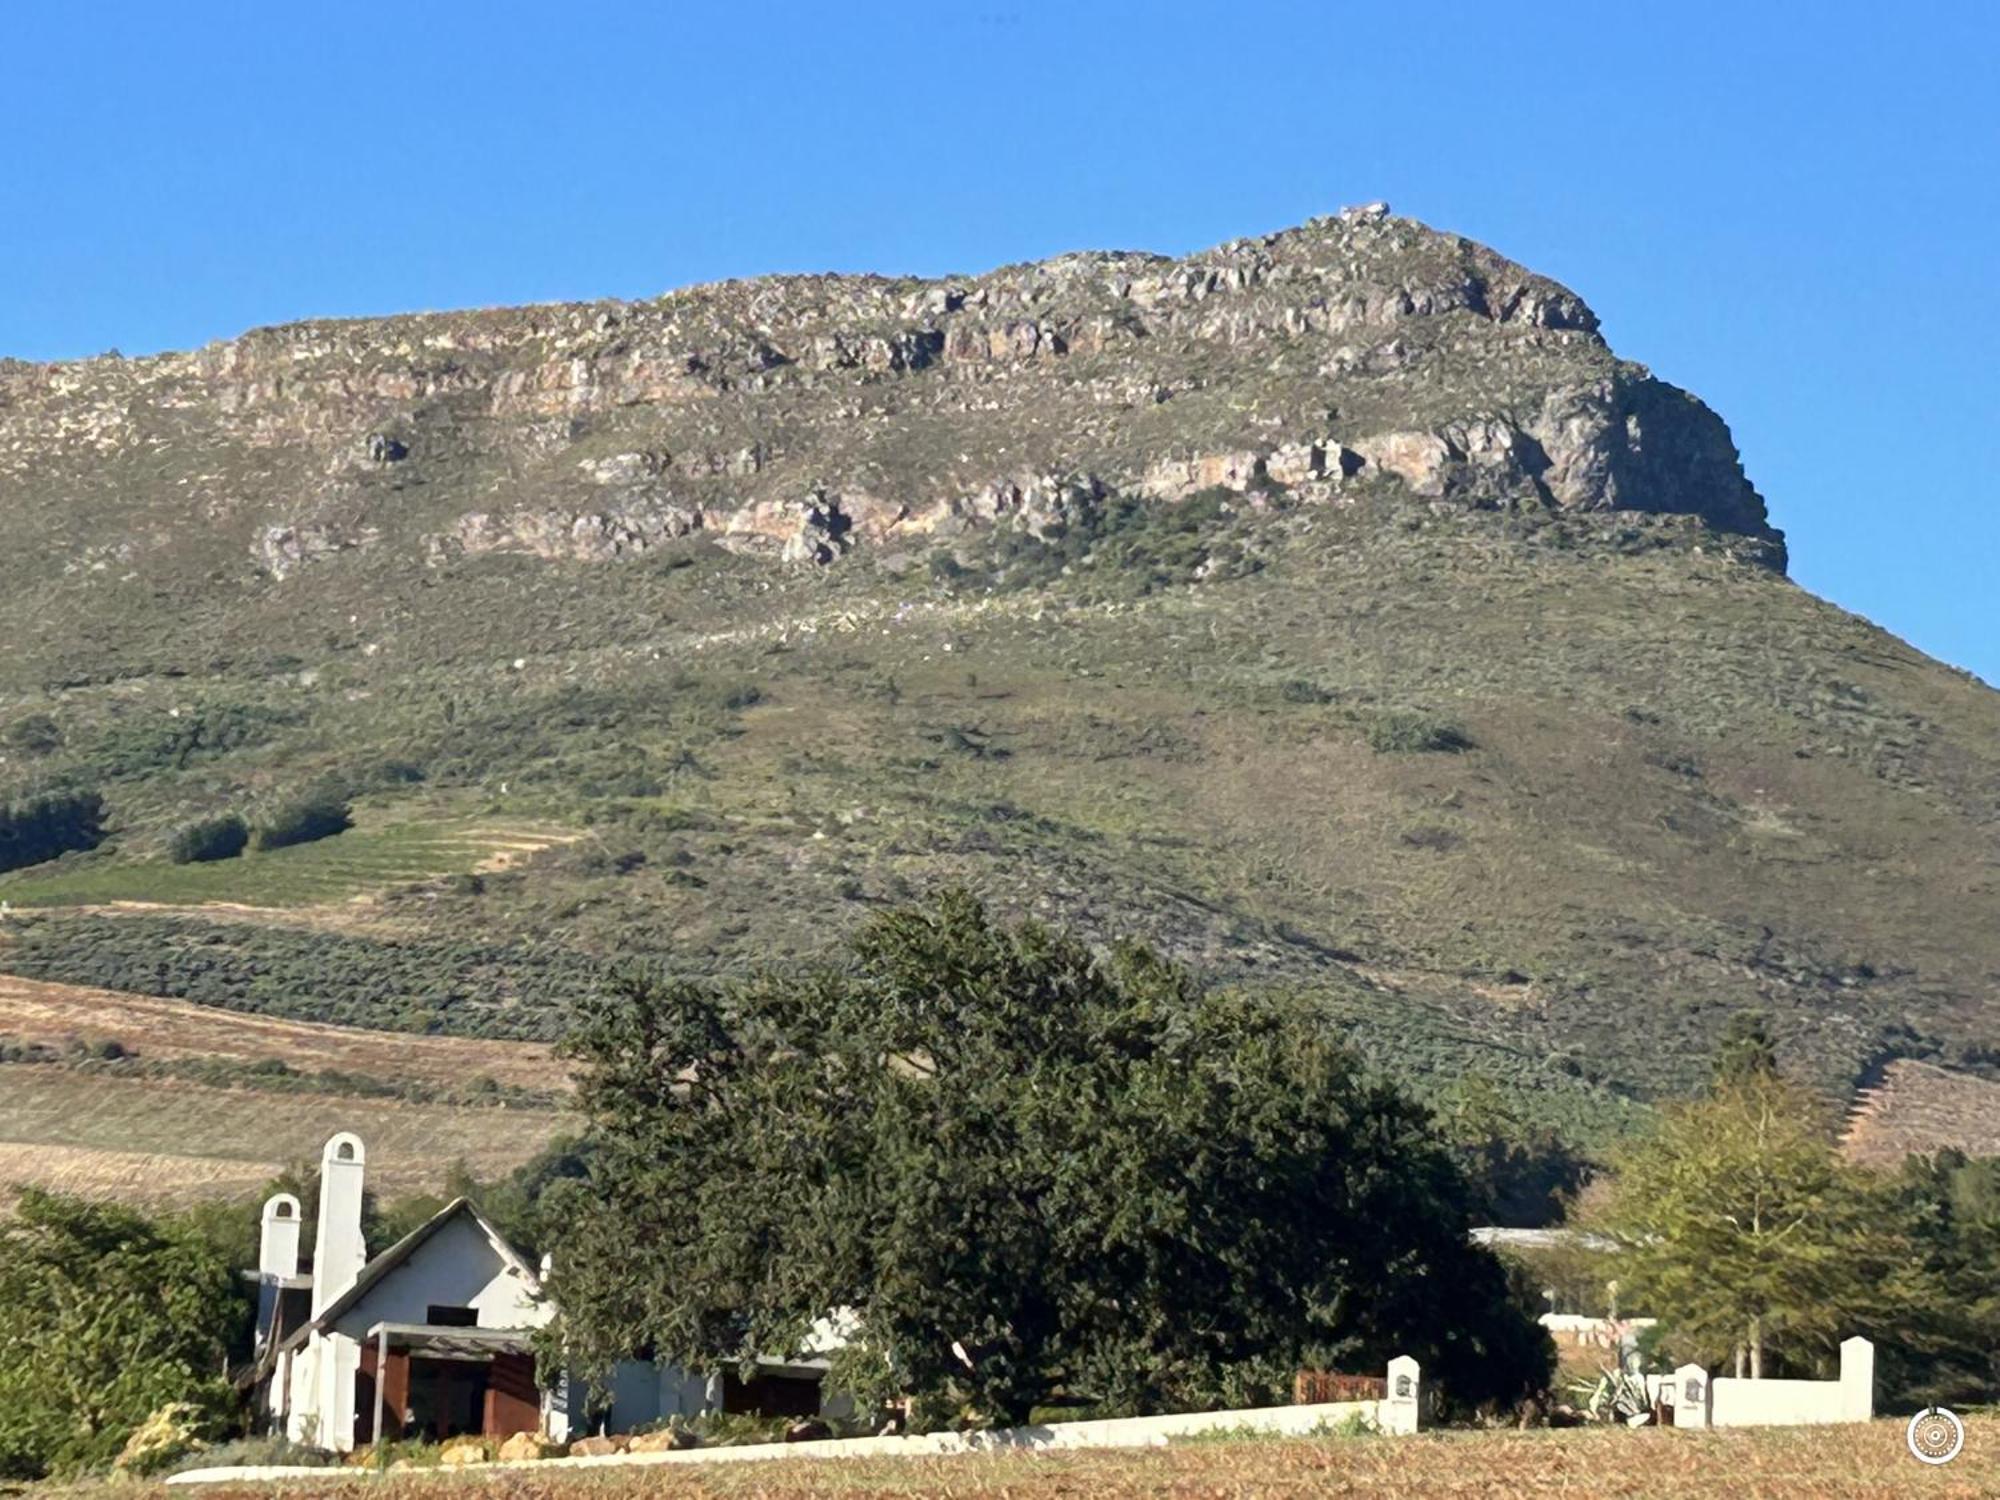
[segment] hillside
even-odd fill
[[[1648,1100],[1698,1081],[1716,1028],[1744,1005],[1770,1009],[1787,1059],[1839,1096],[1902,1056],[1954,1077],[2000,1078],[2000,695],[1790,584],[1783,549],[1717,415],[1609,350],[1580,298],[1476,245],[1370,207],[1185,258],[1096,253],[946,280],[797,276],[695,288],[644,301],[292,325],[185,354],[0,368],[0,800],[71,787],[103,794],[104,843],[0,878],[0,971],[289,1019],[544,1040],[600,960],[636,955],[703,972],[818,951],[868,907],[962,880],[1007,909],[1152,941],[1225,981],[1277,986],[1346,1018],[1368,1051],[1434,1093],[1476,1073],[1582,1141],[1623,1129]],[[165,863],[168,834],[197,814],[258,808],[328,780],[354,797],[358,827],[334,840],[205,867]]]
[[[251,1016],[182,1002],[0,976],[0,1214],[6,1213],[10,1187],[27,1184],[96,1196],[164,1203],[211,1194],[252,1194],[282,1170],[316,1161],[327,1134],[345,1127],[367,1134],[372,1171],[387,1192],[437,1191],[457,1164],[491,1179],[519,1166],[564,1129],[566,1090],[546,1048],[535,1044],[388,1033]]]

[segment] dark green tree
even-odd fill
[[[1751,1079],[1775,1077],[1779,1071],[1775,1043],[1770,1035],[1768,1018],[1760,1011],[1746,1010],[1731,1014],[1716,1048],[1713,1066],[1713,1086],[1720,1091]]]
[[[0,873],[51,860],[65,853],[95,848],[104,839],[104,803],[95,792],[51,793],[0,806]]]
[[[963,892],[874,918],[852,940],[848,962],[720,986],[629,976],[582,1006],[569,1044],[590,1129],[589,1175],[545,1200],[562,1318],[552,1334],[568,1357],[595,1371],[638,1347],[697,1370],[799,1348],[815,1316],[851,1308],[861,1330],[834,1377],[859,1395],[916,1397],[932,1422],[963,1409],[1014,1422],[1058,1392],[1143,1411],[1282,1399],[1300,1365],[1371,1371],[1407,1352],[1460,1404],[1511,1402],[1545,1384],[1551,1351],[1538,1326],[1509,1300],[1500,1263],[1468,1242],[1468,1186],[1422,1110],[1365,1073],[1330,1024],[1303,1005],[1201,989],[1186,973],[1133,946],[1100,958],[1078,941],[1033,923],[1004,928]]]
[[[26,1189],[0,1226],[0,1477],[29,1479],[103,1467],[115,1457],[132,1430],[162,1406],[187,1401],[220,1423],[233,1407],[223,1364],[249,1310],[234,1270],[207,1240],[184,1227],[149,1220],[136,1212]]]
[[[241,854],[249,843],[250,830],[240,815],[233,813],[198,819],[177,829],[168,842],[168,857],[175,865],[231,859]]]
[[[1968,1405],[1992,1401],[2000,1392],[2000,1158],[1971,1158],[1954,1149],[1908,1158],[1894,1188],[1910,1247],[1908,1276],[1920,1293],[1907,1301],[1896,1327],[1878,1342],[1879,1378],[1889,1399],[1911,1405],[1934,1403]]]
[[[351,810],[345,798],[334,792],[319,791],[278,804],[265,813],[255,829],[253,841],[257,850],[269,850],[317,841],[340,834],[352,826]]]

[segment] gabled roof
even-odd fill
[[[282,1349],[290,1350],[299,1347],[315,1332],[324,1332],[362,1300],[382,1280],[408,1261],[420,1248],[457,1217],[467,1216],[476,1224],[505,1263],[524,1277],[535,1296],[543,1293],[539,1276],[518,1251],[470,1200],[461,1196],[365,1265],[352,1285],[317,1315],[284,1341]]]

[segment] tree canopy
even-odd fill
[[[1910,1283],[1909,1247],[1878,1183],[1839,1159],[1825,1105],[1754,1060],[1758,1041],[1746,1031],[1707,1097],[1665,1107],[1654,1133],[1627,1146],[1613,1161],[1614,1190],[1597,1226],[1615,1238],[1620,1287],[1662,1320],[1680,1354],[1710,1364],[1745,1363],[1751,1376],[1771,1374],[1771,1355],[1806,1370],[1829,1355],[1841,1337],[1894,1323],[1893,1310],[1916,1294]]]
[[[163,1406],[185,1402],[220,1416],[233,1405],[223,1363],[249,1307],[226,1260],[198,1233],[117,1208],[26,1189],[0,1227],[0,1478],[35,1478],[108,1465],[133,1430]]]
[[[582,1005],[569,1043],[589,1130],[589,1176],[549,1202],[562,1350],[589,1371],[638,1349],[697,1370],[801,1348],[815,1317],[851,1308],[860,1329],[834,1379],[859,1395],[916,1397],[920,1422],[973,1413],[1013,1422],[1058,1393],[1128,1411],[1282,1399],[1300,1365],[1372,1372],[1406,1352],[1459,1403],[1509,1402],[1542,1386],[1552,1357],[1542,1330],[1509,1299],[1501,1264],[1468,1241],[1468,1185],[1422,1110],[1363,1070],[1331,1025],[1304,1004],[1202,989],[1186,972],[1130,945],[1100,957],[1078,940],[1033,923],[1004,927],[963,892],[868,920],[841,961],[719,985],[631,974]]]

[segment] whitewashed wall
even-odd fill
[[[550,1304],[536,1301],[526,1277],[500,1255],[470,1215],[459,1215],[443,1226],[402,1264],[389,1273],[337,1320],[336,1331],[355,1339],[365,1338],[367,1330],[378,1322],[426,1323],[430,1305],[472,1307],[479,1327],[517,1329],[541,1327],[554,1313]]]
[[[1829,1381],[1711,1377],[1699,1366],[1685,1366],[1675,1372],[1670,1386],[1675,1404],[1675,1427],[1727,1427],[1823,1425],[1871,1421],[1874,1409],[1874,1347],[1869,1340],[1854,1336],[1840,1345],[1840,1376]]]

